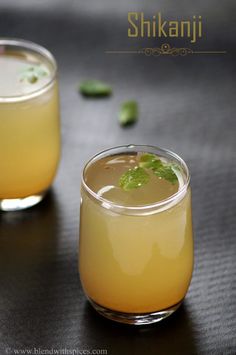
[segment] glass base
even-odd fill
[[[0,199],[0,210],[3,211],[14,211],[21,210],[32,207],[42,201],[46,193],[47,192],[44,192],[42,193],[30,196],[24,197],[26,198],[8,199]]]
[[[108,309],[95,303],[93,300],[89,299],[89,301],[95,310],[100,314],[105,317],[109,319],[117,322],[122,323],[133,325],[145,325],[154,323],[159,322],[172,314],[178,309],[182,302],[182,301],[177,304],[172,306],[169,308],[162,310],[154,312],[146,313],[125,313]]]

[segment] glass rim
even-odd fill
[[[0,47],[3,46],[22,47],[23,49],[30,50],[40,55],[48,60],[52,67],[51,77],[49,81],[37,89],[29,93],[18,95],[14,95],[0,96],[0,103],[9,103],[27,100],[39,95],[46,90],[52,85],[55,80],[57,73],[57,63],[54,56],[49,50],[42,46],[34,42],[28,40],[17,38],[4,37],[0,37]]]
[[[114,209],[120,211],[128,211],[132,212],[137,211],[137,212],[153,210],[161,209],[162,210],[168,208],[168,204],[172,206],[173,201],[175,204],[181,200],[185,195],[189,186],[191,176],[187,165],[183,159],[179,155],[175,153],[170,150],[151,145],[140,144],[130,144],[128,145],[122,145],[109,148],[105,149],[94,155],[88,160],[84,166],[82,171],[81,178],[82,186],[85,188],[86,192],[105,208],[110,209]],[[146,152],[153,150],[157,150],[161,153],[165,154],[177,160],[181,165],[184,169],[184,173],[186,174],[186,180],[183,185],[176,193],[172,195],[167,198],[160,201],[148,204],[135,206],[131,205],[125,206],[108,200],[100,196],[89,187],[85,181],[85,172],[88,166],[95,161],[107,154],[106,156],[112,155],[112,152],[123,149],[126,150],[130,149],[130,152],[136,152],[138,148],[142,149],[146,148]]]

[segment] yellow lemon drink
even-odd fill
[[[58,87],[56,77],[56,62],[50,53],[42,47],[30,42],[21,40],[0,39],[0,157],[0,210],[15,210],[32,206],[40,201],[51,184],[55,175],[59,159],[60,149],[59,106],[58,95]]]
[[[116,321],[134,324],[141,324],[157,322],[174,312],[183,300],[190,284],[193,266],[193,249],[191,203],[191,194],[189,184],[189,171],[184,161],[175,154],[158,148],[146,146],[125,146],[111,149],[101,153],[90,160],[85,167],[82,177],[80,227],[79,260],[79,267],[81,280],[85,293],[96,310],[103,315]]]

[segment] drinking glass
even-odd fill
[[[60,132],[58,86],[57,77],[57,67],[55,59],[49,51],[41,46],[31,42],[19,39],[1,38],[0,43],[0,56],[2,76],[0,86],[0,201],[0,210],[9,211],[19,210],[30,207],[41,201],[52,183],[55,176],[60,156]],[[26,73],[18,73],[11,61],[17,60],[17,65],[22,61],[22,67],[26,66]],[[39,81],[34,74],[34,66],[43,72],[48,74]],[[10,77],[15,70],[19,79],[13,88],[10,82]]]
[[[96,310],[105,317],[119,322],[138,325],[157,322],[172,314],[181,304],[187,292],[191,279],[193,268],[193,241],[191,207],[190,175],[186,163],[176,154],[170,151],[150,146],[131,145],[112,148],[104,151],[91,158],[85,166],[82,174],[81,195],[79,254],[79,270],[83,289],[89,301]],[[125,154],[136,154],[141,152],[154,154],[177,164],[181,167],[183,182],[177,193],[163,200],[148,205],[138,206],[128,206],[109,201],[93,190],[87,181],[86,177],[88,169],[105,157],[116,157]]]

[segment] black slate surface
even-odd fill
[[[14,213],[4,213],[0,215],[0,354],[14,353],[14,349],[76,349],[80,350],[107,349],[108,355],[135,354],[236,354],[236,348],[236,263],[235,259],[236,245],[235,233],[236,189],[235,140],[236,125],[235,86],[235,53],[234,16],[236,9],[234,1],[192,1],[181,0],[178,4],[170,1],[146,1],[131,4],[125,1],[91,0],[87,1],[31,0],[14,1],[0,0],[0,36],[19,37],[35,41],[49,48],[57,58],[59,67],[61,95],[62,140],[63,144],[62,160],[52,191],[40,205],[30,210]],[[79,229],[80,175],[83,164],[91,155],[104,148],[127,143],[153,144],[174,150],[186,160],[192,173],[193,203],[195,239],[195,269],[191,285],[184,304],[174,316],[159,324],[148,327],[136,328],[115,324],[100,317],[90,308],[82,292],[77,271],[77,249]],[[208,55],[180,57],[161,57],[157,58],[133,55],[107,55],[104,50],[137,48],[141,43],[127,38],[127,14],[128,10],[143,11],[148,14],[158,10],[170,16],[186,16],[190,14],[201,14],[204,18],[205,37],[198,44],[198,49],[213,50],[228,50],[226,55]],[[105,79],[114,87],[114,94],[110,99],[92,100],[81,98],[76,91],[78,82],[87,78]],[[140,119],[137,125],[128,129],[122,129],[117,123],[117,112],[121,101],[132,98],[138,100],[140,107]],[[155,45],[155,40],[149,40],[149,45]]]

